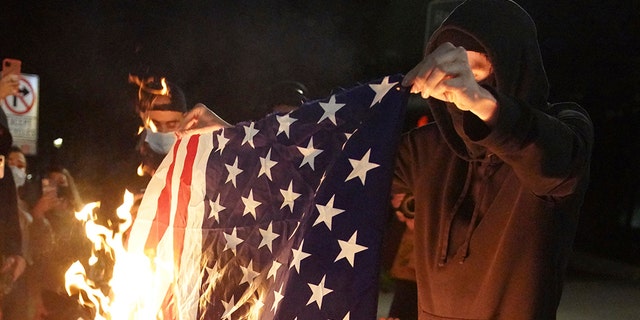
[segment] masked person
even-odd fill
[[[158,93],[157,88],[159,84],[149,83],[141,83],[140,93],[141,92],[137,107],[139,115],[145,125],[145,129],[141,134],[139,142],[136,148],[140,156],[144,173],[150,176],[154,174],[157,168],[168,153],[176,140],[175,132],[178,128],[184,114],[187,110],[186,100],[183,91],[176,85],[171,83],[167,83],[167,93]]]
[[[27,163],[26,156],[20,148],[16,146],[12,146],[7,157],[7,164],[11,171],[18,193],[18,204],[20,215],[20,223],[22,235],[22,250],[25,258],[28,260],[28,227],[32,221],[32,217],[28,211],[28,204],[22,197],[22,188],[24,187],[27,180]]]
[[[399,150],[393,188],[394,193],[412,193],[415,198],[415,264],[418,293],[419,319],[555,319],[563,287],[563,278],[572,246],[580,210],[588,183],[590,158],[593,141],[593,127],[588,114],[575,103],[548,103],[548,83],[541,58],[534,21],[518,4],[505,0],[468,0],[457,7],[434,33],[426,45],[424,59],[402,80],[404,85],[427,100],[436,122],[411,131],[403,137]]]

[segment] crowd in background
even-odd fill
[[[70,297],[65,290],[65,272],[73,262],[80,260],[86,261],[91,252],[91,245],[84,232],[82,222],[75,218],[75,212],[79,212],[83,203],[72,174],[60,164],[50,163],[43,172],[35,173],[30,171],[26,155],[19,147],[12,144],[12,138],[4,112],[0,110],[0,129],[1,143],[0,148],[4,166],[0,192],[3,202],[0,211],[0,227],[2,266],[2,279],[0,295],[1,306],[0,319],[8,320],[55,319],[77,319],[86,313],[79,305],[74,297]],[[16,94],[17,82],[9,81],[15,76],[5,76],[1,82],[3,95]]]

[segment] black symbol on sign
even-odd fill
[[[26,97],[30,92],[26,87],[22,87],[21,89],[20,87],[19,93],[22,97]],[[18,99],[17,95],[14,95],[13,98],[13,106],[16,107],[17,107],[17,99]]]

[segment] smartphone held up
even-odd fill
[[[21,61],[16,59],[6,58],[4,58],[2,64],[2,77],[7,76],[5,75],[13,74],[20,75],[21,73]]]

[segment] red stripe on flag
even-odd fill
[[[176,269],[179,273],[180,259],[183,250],[185,230],[188,217],[188,208],[191,196],[191,190],[193,170],[193,166],[198,149],[199,135],[192,135],[188,141],[185,159],[180,179],[180,185],[178,190],[177,205],[173,228],[174,232],[174,260]]]
[[[170,212],[172,196],[171,189],[173,172],[175,167],[176,157],[180,140],[179,140],[174,144],[173,151],[173,158],[167,172],[166,183],[160,194],[158,201],[157,211],[152,223],[145,245],[145,252],[149,252],[151,250],[156,251],[156,247],[168,228],[170,219]]]
[[[191,189],[193,174],[193,165],[198,151],[199,135],[194,135],[189,138],[186,149],[186,154],[179,154],[184,157],[184,162],[179,179],[179,186],[176,199],[177,206],[173,225],[174,268],[177,279],[179,274],[181,257],[184,245],[184,238],[188,212],[188,207],[191,196]],[[164,320],[172,320],[177,319],[177,309],[174,292],[176,283],[172,283],[167,290],[160,309]],[[167,183],[160,196],[158,208],[158,216],[162,213],[169,218],[171,199],[166,203],[160,201],[167,201],[163,197],[167,189],[170,193],[172,184],[171,175],[175,169],[175,159],[170,166],[167,178]],[[162,203],[167,205],[166,212],[160,212],[160,207]],[[174,154],[177,154],[177,149],[174,147]],[[180,139],[175,145],[180,144]],[[167,231],[165,227],[163,234]],[[147,245],[150,245],[148,240]]]

